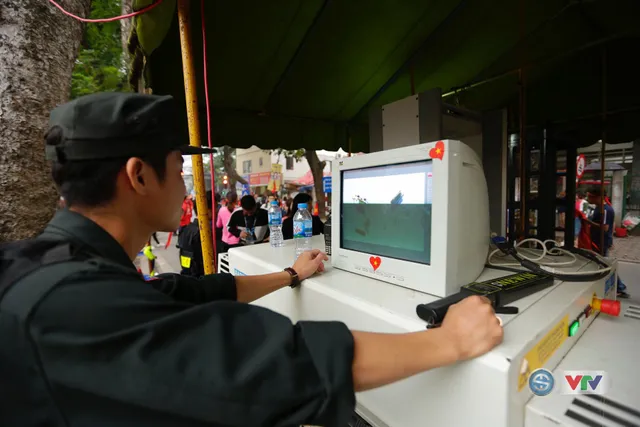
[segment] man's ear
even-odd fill
[[[126,162],[125,170],[129,183],[135,192],[141,195],[146,195],[148,192],[148,187],[151,178],[149,166],[144,163],[140,158],[131,158]]]

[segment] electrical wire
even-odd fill
[[[61,11],[65,15],[84,23],[106,23],[113,22],[130,18],[146,13],[158,6],[164,0],[156,0],[152,4],[141,9],[128,14],[109,18],[95,19],[90,19],[81,17],[74,14],[66,10],[59,4],[53,0],[48,1]]]
[[[208,147],[212,149],[211,121],[210,106],[208,80],[207,55],[206,29],[205,20],[205,8],[204,6],[205,0],[201,0],[201,21],[203,52],[203,74],[205,97],[207,120],[207,127]],[[217,255],[216,220],[216,206],[212,206],[212,211],[213,215],[212,222],[212,234],[214,253],[213,266],[214,264],[214,270],[217,270]],[[215,169],[213,153],[210,153],[210,171],[212,198],[212,204],[215,205]]]
[[[163,0],[156,0],[151,4],[137,11],[127,14],[108,18],[94,19],[83,18],[66,10],[54,0],[48,1],[63,13],[63,14],[81,22],[88,23],[107,23],[127,19],[141,15],[150,11],[162,3]],[[208,94],[207,65],[207,54],[206,35],[204,11],[204,0],[201,0],[201,10],[202,23],[204,75],[205,97],[207,116],[208,146],[212,148],[211,126],[210,115],[210,103]],[[212,218],[212,236],[214,252],[213,266],[215,271],[217,264],[217,243],[215,225],[215,206],[211,206],[214,213],[214,218]],[[215,204],[215,171],[213,154],[210,153],[212,199],[212,204]]]
[[[515,246],[520,251],[529,254],[529,256],[522,254],[520,256],[525,259],[546,266],[556,267],[563,266],[571,266],[577,261],[577,257],[572,253],[562,248],[556,246],[556,242],[553,240],[547,240],[543,241],[533,238],[529,238],[518,242]],[[503,263],[497,264],[491,261],[492,257],[499,253],[503,253],[501,249],[496,249],[490,253],[487,263],[493,266],[520,266],[520,263]],[[572,260],[561,262],[555,262],[545,261],[545,259],[548,255],[555,256],[568,255]],[[538,246],[542,247],[542,249],[539,256],[533,256],[538,252],[527,248],[519,248],[528,242],[534,242]],[[547,244],[554,245],[549,249],[547,249]]]
[[[541,241],[537,239],[530,238],[522,241],[516,244],[512,247],[506,247],[504,242],[493,241],[497,249],[491,252],[487,259],[487,265],[491,267],[502,268],[523,267],[536,273],[549,274],[559,280],[568,281],[584,281],[599,280],[605,277],[612,271],[612,266],[603,258],[598,254],[594,252],[582,249],[573,248],[567,249],[558,247],[556,242],[552,240]],[[594,262],[602,267],[595,271],[566,272],[552,267],[567,267],[573,265],[578,261],[575,253],[589,261]],[[509,256],[513,258],[516,262],[512,263],[496,263],[491,259],[500,253],[502,258]],[[551,262],[545,259],[548,256],[560,256],[565,255],[570,256],[571,260],[562,262]],[[532,249],[521,248],[521,246],[529,242],[533,242],[542,247],[540,256]],[[547,244],[551,245],[550,249],[547,249]]]

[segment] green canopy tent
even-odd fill
[[[447,97],[446,101],[479,112],[508,106],[511,124],[518,123],[518,68],[526,67],[526,122],[530,125],[556,124],[558,128],[573,132],[579,145],[591,145],[602,133],[603,53],[605,49],[608,143],[625,142],[639,135],[634,125],[640,117],[640,84],[635,77],[634,57],[638,53],[640,2],[633,0],[584,1],[564,0],[384,0],[284,0],[236,2],[216,0],[205,0],[208,77],[214,145],[239,147],[337,149],[368,152],[368,109],[403,98],[413,93],[440,86]],[[161,5],[136,20],[134,46],[145,61],[144,72],[146,84],[156,93],[174,95],[184,106],[184,90],[175,0],[164,0]],[[206,124],[202,70],[203,57],[200,24],[200,1],[192,1],[192,35],[202,124]],[[153,0],[134,0],[135,9],[148,5]]]
[[[346,0],[282,0],[237,2],[217,0],[203,0],[207,47],[206,60],[202,47],[200,2],[193,1],[187,14],[191,16],[193,64],[207,64],[213,144],[219,146],[297,149],[343,149],[369,152],[367,118],[370,109],[431,88],[444,89],[447,102],[480,112],[507,106],[512,129],[521,130],[523,124],[553,126],[559,140],[575,145],[590,145],[606,132],[606,143],[625,142],[639,135],[635,125],[640,117],[640,87],[630,58],[637,54],[639,34],[636,24],[640,15],[640,2],[633,0]],[[170,94],[186,107],[176,0],[164,0],[157,8],[137,18],[129,48],[135,53],[132,81],[143,75],[145,83],[157,94]],[[200,115],[206,115],[202,66],[194,76]],[[208,241],[209,230],[201,228],[204,256],[211,254]],[[136,9],[152,4],[153,0],[133,0]],[[201,166],[196,168],[196,184],[203,179]],[[204,195],[198,194],[198,207],[205,208]],[[186,113],[177,118],[186,124]],[[211,266],[205,265],[205,272],[211,272]]]

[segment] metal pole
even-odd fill
[[[577,149],[574,147],[568,147],[566,151],[566,198],[568,202],[566,214],[565,231],[565,246],[573,248],[575,245],[575,240],[578,236],[575,235],[575,222],[581,220],[575,217],[574,210],[577,187],[576,183],[577,171]]]
[[[201,143],[200,126],[198,114],[198,103],[195,70],[193,57],[190,22],[190,0],[177,0],[178,13],[184,81],[189,131],[190,145],[200,147]],[[202,247],[204,270],[205,274],[213,274],[213,258],[211,225],[207,217],[208,208],[206,198],[206,190],[202,155],[194,155],[192,159],[194,183],[196,191],[196,205],[198,210],[200,235]]]
[[[526,95],[524,61],[524,49],[520,49],[519,54],[519,59],[520,65],[518,77],[519,77],[519,115],[520,145],[519,149],[520,153],[520,193],[521,197],[520,210],[520,217],[522,236],[523,239],[528,238],[526,225],[529,220],[526,199],[529,196],[528,191],[528,179],[526,175],[528,158],[527,159],[526,140]],[[519,39],[524,41],[525,33],[525,5],[524,0],[520,0],[519,5]],[[540,231],[536,229],[536,232]]]
[[[527,238],[526,231],[526,224],[528,220],[528,213],[526,210],[526,199],[528,196],[528,184],[526,174],[526,163],[528,160],[526,154],[526,97],[524,69],[520,69],[519,75],[520,91],[519,97],[520,105],[519,123],[520,133],[519,149],[520,155],[520,218],[522,238]]]
[[[604,193],[605,189],[605,158],[606,140],[607,96],[607,67],[606,46],[603,46],[602,51],[602,117],[601,121],[602,129],[601,151],[600,155],[601,159],[601,185],[601,204],[600,208],[601,212],[600,219],[600,251],[603,256],[606,253],[605,242],[605,232],[604,228],[605,220],[605,206],[605,197]]]
[[[443,98],[455,95],[468,90],[484,85],[520,72],[522,68],[526,69],[541,65],[559,59],[566,57],[585,50],[590,49],[613,40],[624,37],[624,32],[613,36],[609,36],[583,45],[569,51],[554,55],[549,56],[536,61],[529,62],[518,67],[494,76],[485,79],[480,81],[469,83],[451,90],[442,94]],[[523,35],[521,31],[521,38]]]

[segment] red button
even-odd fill
[[[601,299],[601,304],[600,311],[603,313],[613,316],[619,316],[621,308],[620,306],[620,302],[615,300],[613,300],[603,299],[602,301]]]

